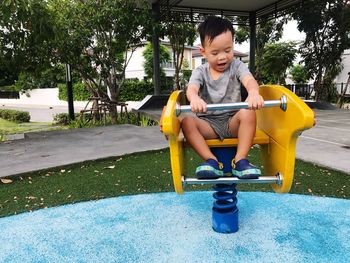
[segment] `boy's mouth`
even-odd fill
[[[217,64],[218,68],[224,68],[226,65],[226,63],[219,63]]]

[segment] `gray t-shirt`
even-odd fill
[[[199,96],[208,104],[224,103],[241,102],[241,92],[240,88],[243,77],[247,75],[251,75],[249,70],[244,63],[239,60],[234,59],[231,64],[217,80],[213,80],[210,73],[209,69],[209,65],[210,64],[206,63],[198,67],[193,71],[190,79],[188,84],[194,84],[200,86],[199,92]],[[216,115],[221,114],[224,112],[231,112],[229,111],[212,111],[204,114],[197,114],[198,116],[209,115]]]

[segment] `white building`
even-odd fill
[[[342,56],[342,63],[344,67],[340,74],[337,76],[336,81],[338,83],[346,83],[349,77],[350,69],[350,49],[346,50],[345,50]]]

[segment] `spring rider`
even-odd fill
[[[311,128],[314,124],[314,113],[301,99],[285,87],[274,85],[262,85],[259,90],[265,101],[264,108],[257,110],[257,128],[253,143],[259,145],[261,157],[265,175],[255,179],[239,179],[229,174],[231,167],[231,161],[235,153],[235,148],[238,143],[237,138],[229,138],[222,141],[218,139],[205,140],[219,161],[223,163],[225,176],[215,179],[199,179],[187,176],[185,150],[189,147],[182,134],[180,127],[180,115],[190,111],[190,105],[184,105],[185,101],[184,93],[180,91],[173,92],[163,110],[160,123],[161,130],[169,141],[172,174],[174,186],[176,193],[182,194],[186,185],[197,184],[214,184],[214,200],[212,212],[212,226],[215,231],[222,233],[232,233],[238,231],[238,216],[236,183],[270,183],[274,191],[278,193],[288,193],[293,182],[296,147],[297,140],[302,131]],[[247,102],[212,104],[207,105],[207,110],[237,109],[248,108]]]

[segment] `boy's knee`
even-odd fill
[[[194,125],[194,118],[189,116],[184,117],[181,121],[181,128],[184,129],[185,129]]]
[[[256,112],[253,110],[245,109],[241,109],[239,112],[240,116],[240,120],[253,121],[257,120],[256,119]]]

